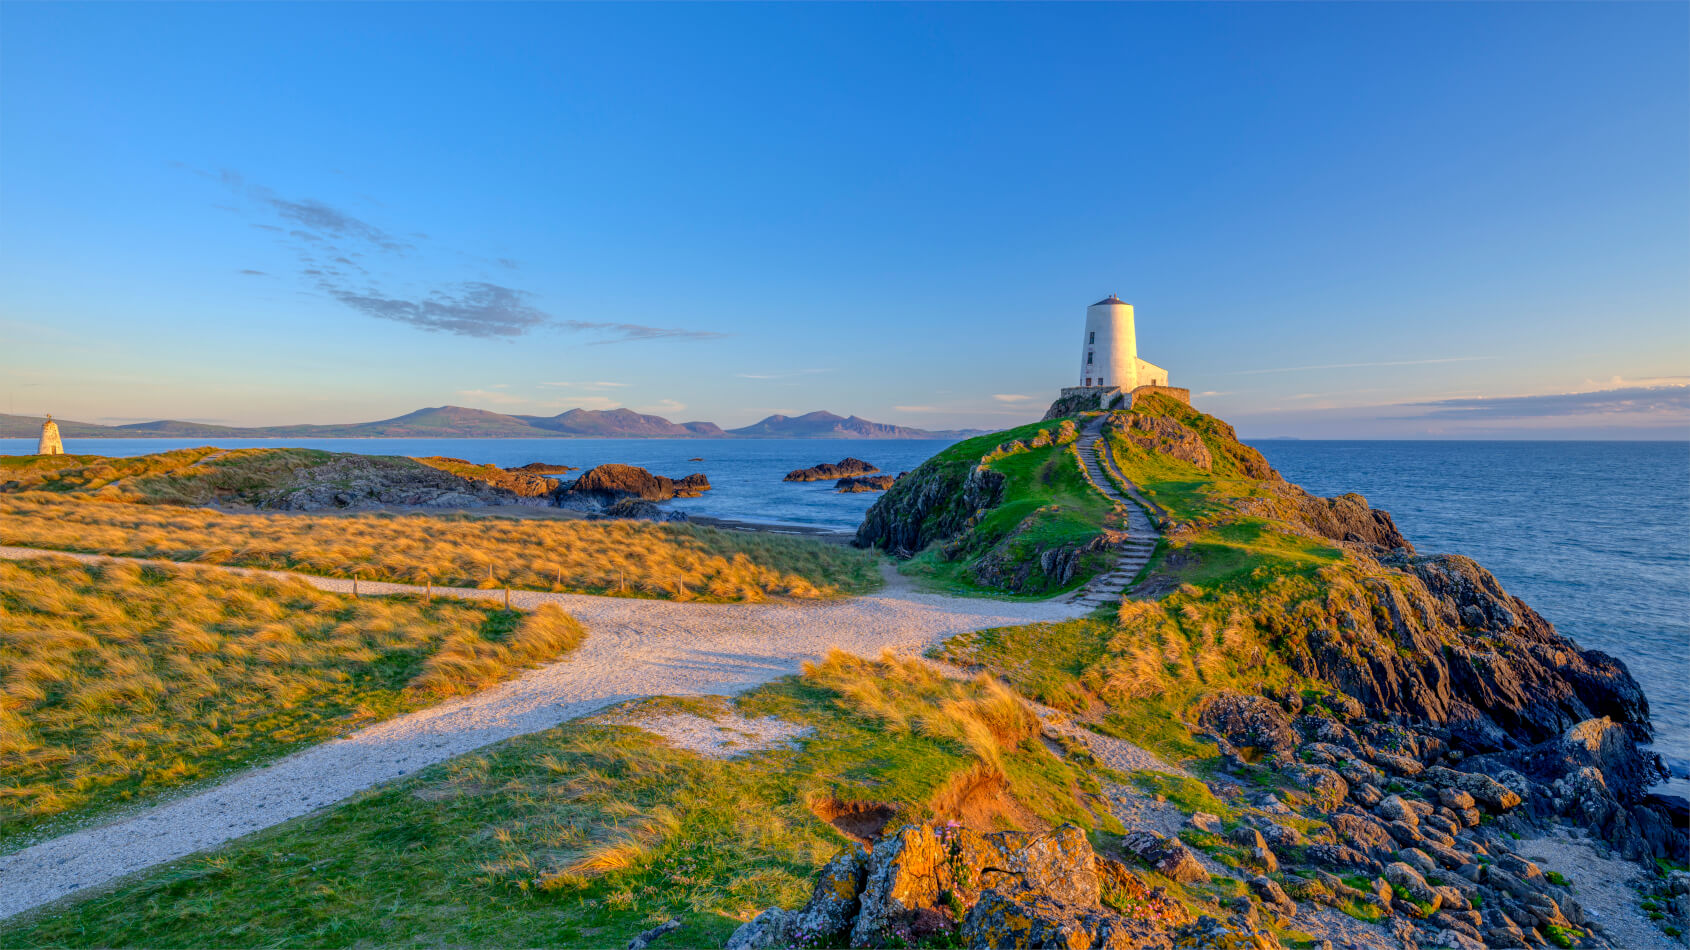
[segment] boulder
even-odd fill
[[[707,477],[699,472],[678,480],[655,475],[640,467],[613,463],[609,463],[587,470],[569,486],[558,493],[558,504],[562,507],[602,510],[625,498],[634,498],[652,502],[660,502],[679,497],[695,497],[711,488]]]
[[[1207,882],[1211,877],[1195,854],[1182,842],[1174,838],[1168,838],[1148,830],[1138,830],[1127,835],[1123,842],[1124,846],[1136,856],[1165,876],[1180,883]]]
[[[1452,789],[1466,794],[1485,809],[1494,813],[1502,813],[1519,806],[1522,800],[1520,795],[1492,777],[1480,773],[1459,771],[1440,766],[1434,766],[1425,770],[1420,779],[1441,789]]]
[[[876,466],[854,457],[847,457],[836,463],[822,463],[809,468],[794,470],[788,473],[782,480],[792,482],[800,482],[844,479],[848,477],[872,474],[880,471]]]
[[[869,476],[855,476],[838,479],[835,485],[835,491],[841,493],[856,493],[889,490],[895,482],[895,477],[890,475],[871,475]]]
[[[1199,724],[1213,736],[1225,743],[1223,750],[1251,759],[1258,755],[1281,755],[1297,748],[1299,738],[1291,727],[1289,718],[1280,705],[1268,699],[1231,690],[1222,690],[1204,699],[1196,713]]]

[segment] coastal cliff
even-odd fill
[[[1154,394],[1102,419],[1100,449],[1156,508],[1164,537],[1132,596],[1086,620],[959,637],[936,651],[947,662],[996,677],[1096,733],[1129,739],[1187,761],[1202,786],[1179,834],[1131,830],[1112,852],[1073,858],[1098,870],[1122,860],[1154,888],[1232,868],[1246,893],[1231,917],[1211,923],[1254,946],[1277,946],[1284,927],[1304,927],[1323,904],[1365,919],[1407,947],[1629,946],[1606,927],[1615,908],[1586,908],[1562,879],[1517,854],[1519,842],[1569,828],[1658,875],[1652,904],[1674,934],[1690,904],[1690,876],[1662,871],[1690,863],[1686,801],[1651,791],[1667,774],[1652,750],[1648,700],[1621,660],[1572,642],[1469,557],[1418,552],[1389,516],[1353,493],[1323,499],[1286,482],[1224,422]],[[977,576],[989,552],[970,540],[1003,511],[1024,503],[1032,485],[1003,464],[1033,454],[1029,427],[961,444],[903,477],[867,514],[857,541],[911,559],[953,559]],[[981,921],[1009,907],[1036,930],[1074,934],[1086,946],[1159,947],[1194,938],[1188,921],[1143,930],[1144,919],[1042,889],[1017,886],[934,908],[972,945],[1000,945]],[[747,947],[786,919],[772,917],[741,932]],[[860,901],[856,926],[882,912]],[[871,881],[879,849],[863,871]]]

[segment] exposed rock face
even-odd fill
[[[988,466],[992,460],[1036,448],[1073,443],[1079,436],[1073,421],[1064,419],[1057,427],[1039,430],[1027,443],[1015,439],[997,446],[972,465],[942,458],[931,459],[910,473],[901,474],[891,489],[869,509],[854,541],[860,547],[877,547],[899,557],[911,556],[937,540],[950,540],[967,531],[985,511],[1002,503],[1006,478]]]
[[[854,457],[848,457],[837,463],[822,463],[809,468],[794,470],[788,473],[782,480],[792,482],[800,482],[843,479],[849,477],[876,473],[880,471],[876,466]]]
[[[1162,453],[1193,465],[1203,471],[1211,471],[1214,463],[1211,453],[1199,434],[1168,416],[1131,413],[1123,415],[1118,413],[1111,415],[1104,428],[1107,433],[1120,436],[1138,447]]]
[[[737,930],[726,945],[731,950],[799,946],[888,947],[931,942],[980,948],[1107,947],[1116,950],[1169,950],[1176,946],[1276,947],[1278,941],[1242,922],[1223,925],[1207,918],[1194,923],[1180,904],[1117,861],[1095,854],[1083,832],[1070,824],[1044,834],[1009,832],[984,834],[961,828],[908,825],[882,839],[866,857],[858,847],[835,858],[820,874],[810,902],[799,910],[770,909]],[[1280,892],[1291,914],[1296,906]]]
[[[1371,508],[1361,494],[1349,493],[1330,498],[1312,495],[1297,486],[1286,486],[1298,504],[1300,521],[1322,536],[1337,541],[1363,544],[1387,551],[1400,551],[1411,555],[1415,553],[1413,546],[1398,530],[1388,512]]]
[[[594,467],[583,474],[572,484],[557,494],[559,506],[592,510],[604,510],[624,498],[632,497],[652,502],[666,501],[677,497],[695,497],[710,488],[707,477],[699,472],[678,480],[655,475],[640,467],[613,463]]]
[[[856,493],[889,490],[896,481],[896,477],[889,475],[871,475],[869,476],[855,476],[840,479],[835,486],[836,491],[842,493]]]
[[[1273,757],[1284,756],[1299,745],[1299,738],[1291,727],[1289,718],[1278,704],[1264,697],[1248,695],[1224,689],[1208,697],[1198,709],[1198,723],[1222,744],[1222,750],[1252,761],[1258,753]]]
[[[1003,475],[984,466],[966,467],[940,465],[930,460],[897,481],[891,489],[871,507],[857,533],[856,544],[865,547],[878,547],[898,556],[910,556],[934,541],[954,537],[967,527],[969,519],[1001,502],[1006,481]]]

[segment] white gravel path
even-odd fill
[[[1055,621],[1081,615],[1087,608],[1058,602],[1010,602],[920,593],[889,570],[886,589],[871,595],[821,603],[699,604],[512,590],[511,606],[529,608],[544,602],[558,603],[587,626],[590,636],[575,654],[495,687],[378,724],[238,776],[221,785],[108,824],[55,838],[0,858],[0,919],[237,838],[342,801],[357,792],[497,741],[542,730],[630,699],[656,695],[730,695],[797,671],[803,661],[823,656],[831,646],[869,657],[888,649],[914,655],[946,637],[989,627]],[[134,560],[0,546],[0,559],[66,556],[85,561]],[[421,593],[418,586],[360,581],[362,594]],[[349,580],[287,574],[326,591],[351,592]],[[436,594],[487,600],[503,599],[504,592],[435,587]]]

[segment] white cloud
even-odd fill
[[[530,402],[528,398],[504,392],[488,389],[457,390],[457,395],[466,399],[474,400],[501,405],[521,405]]]
[[[1258,369],[1222,373],[1217,375],[1251,375],[1367,367],[1406,366],[1490,360],[1497,358],[1489,356],[1463,356],[1457,357],[1411,360],[1361,362]]]
[[[1031,399],[1031,396],[1022,394],[993,394],[992,399],[1006,403],[1012,403],[1024,401]]]
[[[653,405],[643,408],[642,411],[654,413],[669,413],[678,412],[686,409],[686,405],[678,401],[671,399],[664,399]]]

